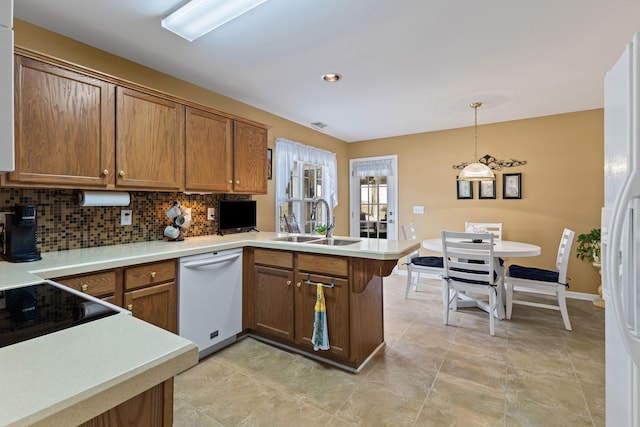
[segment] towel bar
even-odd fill
[[[332,276],[331,281],[331,283],[329,284],[320,283],[323,287],[332,288],[336,287],[335,286],[334,279]],[[311,285],[316,285],[320,282],[314,282],[310,280],[310,275],[309,273],[307,279],[305,282],[306,284]]]

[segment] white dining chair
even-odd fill
[[[502,223],[472,222],[465,222],[465,232],[473,232],[482,233],[486,232],[490,233],[494,235],[494,242],[502,240]],[[497,272],[504,278],[505,271],[504,270],[504,259],[498,258],[499,262],[496,266]]]
[[[568,287],[567,278],[568,263],[575,234],[572,230],[565,228],[560,241],[554,270],[547,270],[538,268],[515,265],[509,266],[506,281],[506,318],[511,319],[513,304],[525,305],[534,307],[560,310],[566,331],[572,329],[567,309],[565,292]],[[546,304],[519,298],[528,294],[550,296],[557,300],[557,304]]]
[[[502,240],[502,223],[493,223],[471,222],[465,222],[465,232],[474,232],[478,233],[486,232],[494,234],[494,241]]]
[[[427,287],[439,289],[439,285],[431,285],[419,282],[420,275],[423,274],[432,279],[439,279],[443,272],[443,262],[442,257],[432,256],[419,256],[419,249],[407,255],[406,264],[407,270],[407,283],[405,293],[405,299],[408,298],[412,284],[415,292],[420,287]],[[402,224],[401,228],[404,240],[417,240],[414,224],[411,223],[407,224]],[[412,280],[415,276],[415,281]]]
[[[490,233],[469,233],[446,231],[442,230],[441,234],[443,253],[444,273],[441,281],[444,315],[444,324],[448,325],[449,309],[457,310],[457,303],[460,292],[465,292],[466,299],[473,298],[479,306],[485,306],[489,314],[489,327],[491,336],[495,336],[495,317],[503,319],[503,308],[502,297],[503,277],[496,272],[493,250],[494,236]],[[489,300],[488,304],[472,296],[478,294],[487,295]],[[481,240],[480,244],[473,242]]]

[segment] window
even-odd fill
[[[279,138],[276,141],[275,157],[276,161],[275,171],[276,179],[276,232],[291,232],[312,233],[317,226],[330,224],[333,220],[331,213],[333,209],[337,204],[337,191],[336,158],[334,153]],[[317,201],[321,199],[328,203]]]

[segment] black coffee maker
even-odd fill
[[[42,259],[36,245],[37,235],[37,225],[36,206],[32,205],[15,205],[13,213],[6,214],[5,223],[5,248],[4,255],[8,262],[25,262],[36,261]]]

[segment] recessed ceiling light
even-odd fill
[[[342,79],[342,76],[340,74],[336,73],[327,73],[322,76],[322,78],[324,81],[334,83],[332,82],[337,82]]]

